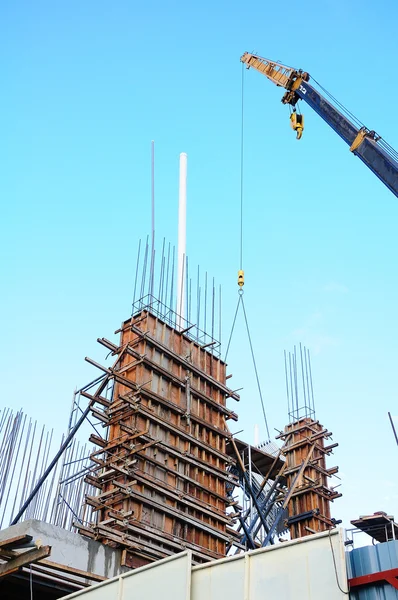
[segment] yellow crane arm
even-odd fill
[[[282,103],[295,105],[298,99],[295,92],[303,81],[308,81],[310,77],[308,73],[281,64],[247,52],[241,56],[241,62],[246,64],[247,68],[253,68],[264,75],[275,84],[288,90],[282,99]]]

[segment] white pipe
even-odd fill
[[[186,212],[187,190],[187,153],[180,153],[180,160],[179,187],[179,204],[178,227],[178,242],[177,265],[177,328],[181,330],[185,327],[186,304],[185,293],[185,282],[186,276],[185,272],[186,252]]]
[[[152,234],[151,245],[150,280],[150,294],[151,296],[150,301],[152,304],[154,293],[154,285],[155,253],[155,149],[154,142],[152,139],[151,146],[151,210],[152,208],[151,215]]]

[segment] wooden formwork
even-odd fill
[[[326,458],[338,444],[336,443],[326,445],[325,442],[332,434],[328,431],[317,421],[307,418],[303,418],[286,426],[283,433],[279,437],[286,441],[282,451],[286,458],[286,463],[283,471],[287,481],[287,488],[292,490],[287,504],[291,537],[296,538],[327,530],[336,525],[331,518],[330,503],[342,495],[328,486],[328,479],[338,472],[338,467],[326,468]]]
[[[226,419],[237,419],[237,415],[226,407],[226,397],[240,398],[226,386],[226,364],[208,350],[146,310],[121,324],[119,347],[106,340],[98,340],[117,357],[113,368],[105,370],[115,383],[112,403],[97,397],[92,411],[107,426],[107,437],[90,437],[100,448],[91,456],[98,466],[87,479],[100,490],[98,495],[87,497],[87,501],[98,514],[97,524],[79,527],[81,533],[124,548],[125,564],[135,567],[179,551],[186,547],[191,548],[197,563],[225,556],[227,545],[239,537],[227,512],[226,482],[234,482],[234,477],[226,470],[233,460],[226,452],[226,442],[229,436]]]

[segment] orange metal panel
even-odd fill
[[[326,467],[326,455],[331,452],[325,446],[325,441],[331,434],[317,421],[307,418],[303,418],[286,426],[284,432],[280,437],[285,439],[284,453],[287,461],[285,472],[287,480],[287,488],[291,487],[301,466],[306,459],[311,449],[314,448],[309,462],[296,485],[288,505],[289,517],[295,517],[312,511],[313,515],[294,523],[290,529],[291,537],[295,538],[330,529],[334,526],[331,519],[330,502],[341,495],[328,488],[328,479],[330,475]]]
[[[98,458],[103,461],[98,468],[99,497],[91,500],[98,513],[98,524],[91,527],[92,534],[106,543],[122,545],[126,550],[125,564],[139,564],[190,546],[197,561],[225,556],[226,544],[231,539],[226,526],[232,524],[226,513],[227,503],[225,485],[229,477],[227,467],[232,461],[226,453],[226,440],[229,436],[225,421],[227,395],[235,395],[226,387],[226,365],[216,356],[146,310],[141,313],[123,323],[119,348],[114,352],[120,359],[114,368],[115,378],[113,402],[104,412],[108,419],[107,445],[99,450]]]

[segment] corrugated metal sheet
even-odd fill
[[[353,578],[398,568],[398,541],[391,541],[380,544],[355,549],[347,554],[347,566],[349,578]],[[373,585],[369,585],[351,591],[350,596],[352,600],[398,600],[398,590],[394,589],[389,583],[378,583]]]

